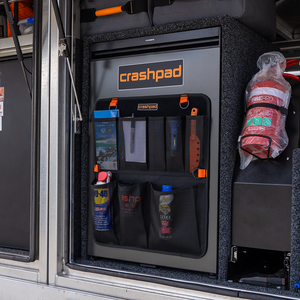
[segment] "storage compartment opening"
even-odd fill
[[[104,35],[96,35],[84,40],[84,57],[90,58],[84,61],[83,68],[83,92],[84,122],[82,128],[82,140],[78,154],[82,160],[76,174],[80,173],[76,179],[82,186],[75,204],[74,243],[74,259],[70,267],[81,270],[143,280],[144,276],[155,279],[168,279],[167,284],[181,284],[186,283],[207,288],[205,284],[212,285],[221,282],[228,287],[236,287],[237,283],[227,283],[227,263],[231,229],[230,212],[232,181],[228,179],[228,172],[232,173],[236,151],[236,143],[241,124],[233,120],[233,116],[242,111],[242,101],[235,104],[244,90],[246,82],[255,71],[258,52],[269,50],[269,45],[260,39],[255,51],[249,51],[249,59],[237,62],[236,57],[230,58],[228,51],[221,51],[220,47],[190,48],[172,52],[168,50],[132,55],[130,51],[121,55],[101,57],[102,51],[123,49],[125,45],[144,44],[153,35],[158,49],[175,35],[177,40],[185,40],[187,35],[193,34],[192,40],[209,33],[216,37],[219,22],[214,19],[207,25],[201,21],[184,24],[186,32],[177,32],[168,26],[151,29],[138,35],[134,31],[124,39],[123,32],[117,34],[112,38],[110,34]],[[92,222],[88,219],[94,199],[89,197],[91,180],[95,177],[90,159],[95,156],[88,151],[95,148],[94,142],[89,146],[89,139],[92,135],[90,129],[93,125],[90,118],[95,108],[94,104],[100,99],[98,110],[107,110],[112,97],[118,97],[119,101],[130,102],[136,101],[134,105],[125,105],[122,111],[129,110],[120,117],[132,117],[131,109],[148,97],[158,97],[164,104],[163,98],[172,95],[179,96],[186,93],[207,95],[211,101],[211,129],[209,186],[209,194],[211,198],[209,204],[209,249],[201,259],[190,259],[194,266],[187,269],[184,257],[162,253],[160,262],[140,261],[141,253],[149,257],[156,253],[147,250],[138,250],[94,244],[99,252],[95,254],[89,252],[89,233],[93,234]],[[123,71],[124,67],[174,60],[184,59],[183,71],[185,78],[183,85],[156,88],[129,86],[126,78],[126,86],[118,85],[120,72],[128,74],[133,71]],[[125,155],[125,169],[113,171],[113,180],[121,180],[128,184],[155,182],[154,189],[161,192],[161,184],[168,176],[158,177],[166,166],[166,160],[158,162],[154,156],[153,172],[151,163],[148,171],[140,170],[136,172],[127,171],[130,167]],[[247,75],[243,82],[238,78],[238,89],[226,89],[227,85],[231,87],[233,78],[237,79],[234,70],[240,62]],[[166,105],[163,117],[170,117],[170,106]],[[158,118],[154,124],[161,124],[160,115],[154,116],[147,113],[147,117]],[[221,30],[225,38],[234,38],[227,36],[226,26]],[[222,119],[227,117],[231,119],[219,125],[220,115]],[[244,36],[245,44],[249,45],[248,32]],[[97,57],[91,55],[95,49],[101,52]],[[240,24],[226,19],[229,23],[240,28]],[[174,178],[190,178],[175,173]],[[230,63],[220,66],[221,62],[229,59]],[[133,113],[137,118],[146,116],[139,113]],[[140,176],[143,172],[148,174],[145,179]],[[219,183],[222,193],[217,194]],[[214,274],[214,278],[209,277],[210,272]],[[222,155],[219,163],[219,150]],[[122,257],[116,250],[122,251]],[[184,263],[178,264],[179,259]],[[181,184],[186,186],[186,181]],[[151,103],[157,103],[154,99]],[[133,78],[129,75],[128,80]],[[237,294],[236,290],[231,292]],[[175,107],[179,107],[178,102]]]
[[[16,24],[15,29],[18,36],[24,35],[33,34],[34,30],[34,12],[37,8],[37,7],[33,0],[25,0],[21,1],[8,1],[10,11],[11,11],[14,23]],[[12,37],[12,33],[7,15],[3,1],[0,6],[0,38],[7,38]]]
[[[233,246],[231,249],[231,257],[228,266],[228,282],[235,282],[239,283],[273,288],[283,290],[288,290],[289,285],[289,269],[290,253],[288,252],[266,250]]]
[[[240,162],[237,158],[233,186],[232,209],[232,231],[231,242],[233,246],[231,250],[231,261],[228,265],[228,280],[239,283],[269,287],[281,290],[292,289],[294,279],[293,274],[296,270],[294,262],[289,268],[290,253],[295,254],[292,238],[295,224],[295,217],[293,199],[296,177],[293,173],[294,155],[294,149],[298,149],[299,139],[299,100],[296,89],[292,89],[292,96],[289,106],[289,112],[286,122],[286,129],[289,139],[289,144],[282,154],[272,160],[256,160],[250,163],[248,167],[243,170],[240,169]]]

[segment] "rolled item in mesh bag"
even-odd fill
[[[258,58],[257,65],[260,70],[252,79],[248,84],[246,89],[245,98],[247,111],[242,132],[239,138],[239,150],[241,161],[240,168],[245,169],[253,159],[265,159],[277,157],[288,145],[288,137],[285,128],[285,124],[291,93],[291,85],[286,81],[282,75],[286,67],[286,61],[283,55],[278,52],[268,52]]]

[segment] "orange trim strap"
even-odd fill
[[[205,169],[198,169],[198,175],[197,173],[198,177],[199,178],[203,178],[207,177],[207,170]]]
[[[132,15],[133,13],[133,4],[131,0],[130,2],[130,9]]]
[[[191,116],[197,116],[198,112],[198,109],[196,108],[192,108],[191,112]]]
[[[97,165],[96,163],[94,166],[94,171],[95,173],[99,173],[100,172],[99,167],[98,163]]]
[[[117,107],[118,99],[114,98],[111,100],[109,107],[110,105],[110,109],[112,107]]]
[[[189,102],[188,101],[188,97],[185,93],[185,95],[181,95],[180,100],[180,102],[181,104]]]
[[[179,105],[181,109],[187,109],[189,105],[188,97],[187,94],[183,94],[182,96],[181,94]],[[184,107],[183,105],[184,103]]]

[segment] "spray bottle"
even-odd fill
[[[171,211],[171,206],[170,206],[174,198],[175,197],[171,194],[164,194],[159,197],[159,214],[160,218],[159,231],[159,237],[162,239],[168,239],[172,238],[172,229],[171,224],[172,226]],[[172,186],[170,185],[163,185],[162,190],[164,192],[172,191]]]
[[[98,180],[94,187],[94,210],[95,208],[94,218],[95,230],[102,231],[106,231],[112,229],[112,216],[111,195],[111,190],[109,185],[102,187],[100,186],[110,182],[111,172],[99,172],[98,176]]]

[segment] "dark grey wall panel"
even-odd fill
[[[28,93],[20,63],[17,61],[0,62],[0,87],[4,87],[4,111],[2,119],[2,131],[0,131],[0,229],[0,246],[5,247],[29,250],[30,242],[30,224],[31,170],[31,142],[32,102]],[[24,61],[27,68],[31,69],[31,58]]]
[[[291,185],[259,184],[247,184],[235,183],[233,193],[233,207],[232,240],[232,244],[237,246],[282,251],[290,251],[291,245],[291,209],[292,189]]]

